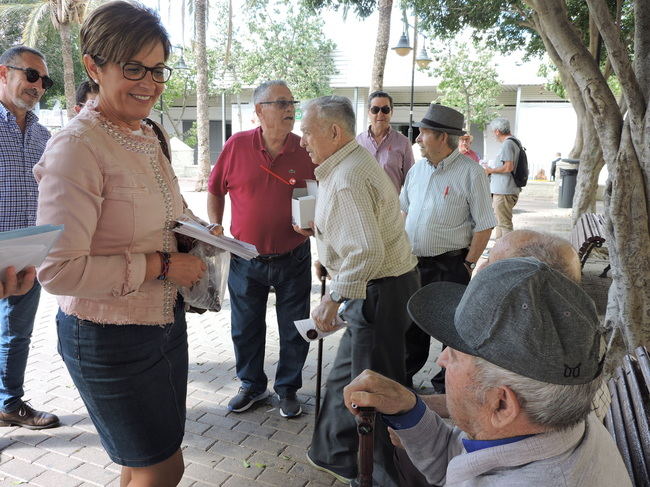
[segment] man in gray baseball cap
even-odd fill
[[[371,371],[364,371],[344,389],[345,404],[354,414],[359,406],[376,407],[386,424],[395,430],[412,461],[432,485],[495,486],[631,486],[630,479],[614,443],[604,427],[590,411],[592,399],[599,386],[605,346],[594,303],[578,285],[540,261],[530,258],[515,258],[496,262],[479,273],[467,287],[451,282],[437,282],[424,287],[410,299],[408,306],[412,319],[433,337],[448,344],[438,360],[438,364],[447,368],[447,406],[456,427],[449,426],[410,390]]]

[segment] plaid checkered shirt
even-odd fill
[[[38,192],[38,187],[32,172],[34,165],[40,160],[50,136],[49,131],[42,125],[38,123],[38,117],[29,110],[26,115],[26,128],[23,134],[16,122],[16,117],[0,103],[0,231],[8,231],[35,225],[37,208]]]

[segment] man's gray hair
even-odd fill
[[[510,243],[510,246],[505,253],[507,258],[522,257],[533,257],[565,275],[568,278],[577,283],[581,283],[581,265],[577,254],[569,241],[563,238],[547,233],[524,229],[516,231],[516,234],[507,234],[513,237],[518,237],[523,241],[520,243]]]
[[[264,82],[257,87],[253,92],[252,101],[254,105],[255,105],[263,101],[271,101],[265,99],[270,89],[275,86],[282,86],[288,88],[287,83],[283,80],[272,80]]]
[[[0,55],[0,65],[5,65],[14,63],[16,59],[26,53],[32,54],[40,58],[45,62],[45,56],[39,51],[30,47],[22,45],[18,45],[10,48]]]
[[[356,130],[356,122],[354,110],[351,102],[348,98],[334,95],[330,95],[317,98],[309,101],[305,107],[305,112],[313,110],[317,110],[319,118],[324,118],[337,123],[346,131],[348,135],[354,137]]]
[[[512,390],[518,398],[523,411],[531,422],[549,431],[563,430],[574,426],[584,420],[592,410],[592,402],[596,393],[601,386],[602,380],[600,376],[585,384],[577,385],[566,385],[554,384],[538,381],[507,370],[478,357],[473,357],[476,370],[474,377],[476,398],[481,404],[485,402],[487,391],[496,387],[505,386]]]
[[[510,123],[508,119],[500,117],[493,120],[490,124],[490,130],[497,130],[501,133],[505,135],[511,134]]]
[[[448,134],[447,140],[447,144],[450,149],[453,150],[457,149],[458,147],[459,140],[460,136]]]

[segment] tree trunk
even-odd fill
[[[70,29],[70,24],[66,22],[60,24],[58,29],[61,41],[61,48],[63,65],[64,83],[64,90],[66,101],[68,120],[72,119],[76,114],[74,107],[76,102],[75,97],[75,92],[74,69],[72,55],[72,47]]]
[[[595,211],[596,200],[598,185],[598,177],[604,165],[604,161],[595,127],[593,123],[593,119],[587,111],[583,116],[581,126],[582,130],[583,148],[579,155],[580,163],[575,194],[572,209],[572,223],[575,224],[580,217],[585,213],[591,213]]]
[[[378,5],[378,26],[372,72],[372,76],[370,88],[370,92],[383,89],[384,72],[389,40],[392,8],[393,0],[379,0]]]
[[[638,157],[648,150],[648,143],[639,127],[638,113],[645,113],[645,128],[649,125],[650,113],[646,112],[647,104],[643,98],[639,99],[639,86],[625,59],[612,60],[612,65],[619,78],[629,106],[634,104],[634,112],[623,121],[618,104],[600,71],[598,65],[582,43],[579,35],[568,19],[565,3],[561,0],[525,0],[537,12],[541,27],[565,64],[571,67],[571,75],[581,91],[586,108],[592,116],[609,175],[605,201],[608,246],[613,279],[609,295],[606,323],[614,332],[619,332],[626,349],[630,353],[637,345],[650,343],[650,244],[647,182],[650,177],[648,166]],[[587,0],[591,13],[593,11],[609,53],[620,49],[611,33],[611,16],[600,15],[603,0]],[[650,12],[646,8],[640,15],[649,16]],[[634,146],[638,141],[643,141],[642,146]]]
[[[199,173],[195,189],[197,191],[206,191],[211,167],[210,161],[209,140],[208,88],[208,81],[207,72],[208,68],[206,46],[206,26],[207,0],[195,0],[195,21],[196,35],[195,46],[197,70],[197,125],[198,159]]]

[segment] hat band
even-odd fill
[[[434,127],[444,129],[450,129],[458,131],[462,130],[463,129],[459,128],[442,124],[439,123],[434,121],[427,118],[423,118],[421,122],[421,123],[425,123]]]

